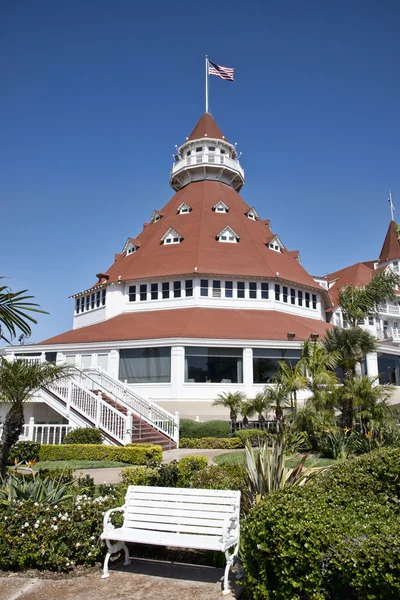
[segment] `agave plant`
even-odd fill
[[[280,427],[276,438],[270,447],[264,443],[258,450],[254,450],[248,441],[245,447],[245,458],[246,478],[249,503],[257,503],[265,496],[272,492],[292,485],[299,484],[305,481],[305,475],[303,471],[304,464],[309,454],[304,454],[293,468],[285,468],[286,450],[285,431]]]
[[[347,459],[354,449],[354,439],[350,429],[339,429],[337,430],[330,430],[325,433],[320,442],[319,449],[324,457],[340,460],[344,460]]]
[[[75,482],[75,480],[67,482],[62,482],[62,476],[56,480],[47,476],[43,478],[32,473],[30,477],[22,476],[10,475],[6,478],[0,480],[0,504],[9,505],[16,501],[29,500],[42,504],[46,504],[53,505],[58,504],[72,497],[73,493],[68,493]]]

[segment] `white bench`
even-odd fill
[[[170,488],[139,486],[129,486],[125,499],[125,504],[121,507],[107,511],[104,517],[104,530],[100,538],[106,541],[108,550],[104,563],[103,578],[109,577],[108,564],[111,555],[121,550],[125,552],[125,565],[129,564],[129,552],[125,542],[157,545],[184,548],[220,551],[225,553],[227,563],[225,568],[223,594],[229,594],[228,580],[229,570],[237,556],[239,541],[239,526],[240,492],[229,490]],[[122,527],[115,529],[110,520],[111,514],[117,511],[124,512],[124,521]]]

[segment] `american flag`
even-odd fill
[[[221,66],[214,63],[208,60],[208,74],[217,76],[224,80],[234,81],[234,69]]]

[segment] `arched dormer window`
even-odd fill
[[[180,214],[188,214],[192,209],[186,202],[182,202],[178,207],[177,209],[177,213]]]
[[[169,228],[166,232],[161,238],[160,240],[161,244],[169,245],[172,244],[176,244],[180,243],[183,239],[180,235],[175,229],[171,228]]]
[[[229,211],[229,207],[221,200],[216,204],[214,205],[212,210],[218,213],[228,213]]]
[[[154,210],[151,216],[150,222],[153,223],[159,221],[163,216],[163,214],[156,210]]]
[[[231,227],[227,226],[216,236],[217,241],[221,242],[230,243],[235,243],[239,242],[240,238],[239,236]]]
[[[122,252],[126,254],[127,255],[135,252],[139,249],[140,245],[136,240],[132,238],[128,238],[123,248]]]
[[[250,209],[245,214],[249,219],[256,220],[260,217],[259,216],[255,208],[253,207]]]

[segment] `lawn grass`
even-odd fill
[[[218,455],[213,458],[213,462],[219,465],[229,464],[240,465],[245,465],[245,451],[243,450],[241,451]],[[309,456],[305,462],[305,466],[312,467],[321,467],[328,466],[335,463],[336,461],[332,459],[324,458],[318,458],[313,456]],[[299,456],[294,455],[286,460],[286,467],[291,468],[295,466],[299,460]]]
[[[35,464],[34,470],[44,469],[48,469],[52,470],[55,469],[72,468],[73,470],[107,468],[124,467],[131,466],[125,463],[114,461],[99,461],[77,460],[70,460],[68,461],[41,461]]]

